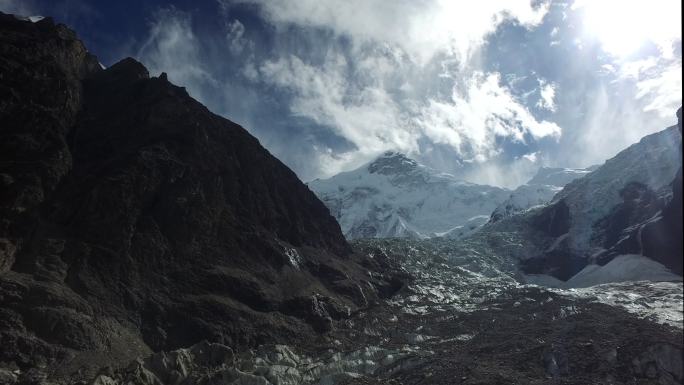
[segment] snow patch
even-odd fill
[[[682,277],[675,274],[661,264],[647,257],[639,255],[628,254],[618,256],[603,266],[592,264],[588,265],[583,269],[567,281],[563,281],[548,275],[526,275],[524,279],[526,283],[554,288],[572,289],[575,288],[585,288],[608,283],[645,281],[660,282],[682,281]]]
[[[46,17],[38,15],[29,16],[13,15],[15,19],[23,21],[28,21],[34,23],[36,23],[44,19]]]
[[[643,256],[630,254],[618,256],[604,266],[594,265],[588,265],[582,270],[566,282],[566,287],[573,288],[589,287],[605,283],[648,280],[649,281],[681,281],[683,278],[675,274],[661,264],[649,258]]]
[[[288,258],[290,263],[294,268],[299,269],[302,262],[302,259],[297,250],[293,248],[285,248],[285,254]]]

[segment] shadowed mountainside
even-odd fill
[[[0,360],[24,368],[47,365],[56,378],[160,350],[185,347],[205,339],[238,347],[278,341],[296,342],[330,329],[331,319],[339,319],[402,286],[387,264],[353,253],[326,207],[287,167],[271,155],[243,128],[211,112],[161,75],[152,79],[143,65],[127,58],[104,71],[70,29],[47,18],[35,23],[0,13],[0,199]]]
[[[563,280],[570,278],[589,264],[605,265],[619,255],[633,254],[646,256],[664,265],[678,275],[682,276],[682,237],[681,122],[681,112],[677,112],[679,124],[647,136],[621,152],[587,175],[570,183],[556,195],[550,204],[527,215],[526,225],[538,232],[538,236],[531,240],[542,251],[524,261],[523,268],[528,273],[552,275]]]

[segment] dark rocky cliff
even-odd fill
[[[661,204],[656,206],[659,210],[641,221],[631,221],[622,222],[618,220],[612,221],[624,229],[621,234],[623,241],[615,244],[606,254],[631,253],[645,255],[663,264],[679,275],[683,275],[683,266],[684,256],[682,220],[683,216],[682,177],[682,168],[680,167],[673,181],[668,187],[669,196],[661,200]],[[645,204],[648,200],[642,198],[636,212],[651,214],[649,207]],[[677,113],[679,133],[682,133],[682,109],[681,106]]]
[[[156,351],[188,346],[204,339],[237,347],[277,341],[295,342],[316,337],[330,328],[329,318],[339,318],[402,286],[380,262],[353,254],[328,210],[300,180],[241,127],[212,113],[163,76],[151,78],[143,65],[129,58],[104,71],[71,30],[48,19],[35,23],[0,14],[0,362],[24,369],[46,365],[57,378]]]

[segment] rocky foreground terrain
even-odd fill
[[[162,75],[152,78],[142,64],[128,58],[105,70],[69,29],[48,19],[24,19],[0,13],[0,305],[0,384],[29,385],[91,384],[95,385],[236,384],[680,384],[684,381],[682,332],[683,296],[681,278],[670,273],[670,282],[620,282],[582,288],[536,286],[519,266],[520,255],[542,256],[541,272],[558,271],[553,259],[564,233],[581,223],[562,209],[579,201],[583,194],[562,195],[548,206],[498,221],[466,239],[382,239],[347,242],[330,212],[299,179],[240,126],[213,114]],[[633,197],[651,196],[641,185],[625,190],[622,206],[607,211],[596,242],[612,237],[610,230],[648,242],[652,222],[665,227],[662,245],[680,247],[672,220],[681,219],[681,170],[670,187],[670,199],[654,199],[661,215],[644,219],[656,207]],[[590,262],[609,266],[617,252],[651,255],[628,245],[619,250],[606,243],[605,253]],[[585,191],[586,183],[579,179],[571,191]],[[583,241],[578,231],[571,240]]]
[[[330,332],[298,345],[267,344],[251,349],[234,349],[226,345],[204,342],[185,349],[159,353],[132,361],[126,365],[103,368],[93,383],[84,379],[83,383],[105,384],[465,384],[679,384],[683,381],[682,304],[683,295],[681,282],[632,282],[601,285],[585,289],[563,290],[521,284],[504,257],[461,258],[468,249],[449,241],[416,241],[396,239],[362,241],[355,244],[357,250],[376,259],[394,259],[415,279],[392,299],[361,310],[334,322]]]

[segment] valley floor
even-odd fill
[[[334,323],[333,331],[304,346],[264,346],[255,351],[237,353],[219,344],[206,344],[185,350],[159,354],[139,362],[131,368],[98,378],[98,385],[134,383],[152,384],[156,383],[201,384],[546,384],[681,384],[683,380],[682,355],[682,282],[631,282],[601,285],[583,289],[554,289],[518,283],[514,272],[506,270],[506,261],[483,258],[462,262],[400,240],[357,241],[355,248],[376,258],[396,258],[415,280],[391,300],[371,307]]]

